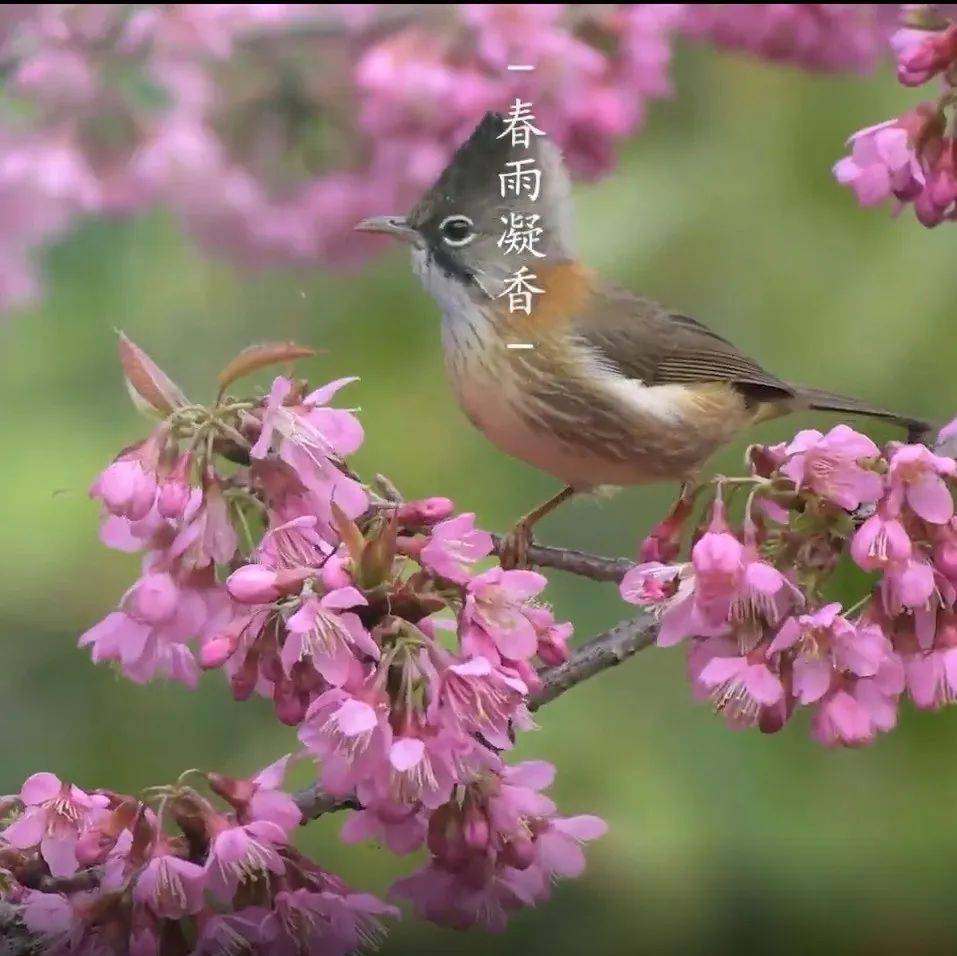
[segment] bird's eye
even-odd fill
[[[455,247],[460,247],[466,245],[474,239],[475,235],[473,222],[466,216],[457,214],[446,217],[441,223],[439,229],[446,244]]]

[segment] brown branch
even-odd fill
[[[545,669],[539,672],[543,682],[541,690],[530,698],[529,708],[534,711],[557,698],[579,683],[609,668],[617,665],[655,642],[658,630],[658,620],[650,613],[646,612],[636,617],[622,622],[590,639],[574,650],[569,660],[559,666]]]
[[[529,563],[534,566],[558,570],[597,581],[618,583],[635,562],[624,558],[611,558],[571,549],[557,548],[532,544],[527,551]],[[504,542],[505,536],[493,534],[493,552],[499,556]]]

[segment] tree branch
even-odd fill
[[[611,558],[571,549],[566,549],[537,545],[531,545],[528,550],[528,561],[534,566],[559,570],[597,581],[618,583],[635,562],[624,558]],[[500,555],[505,536],[493,534],[493,553]]]
[[[654,644],[658,631],[658,620],[650,613],[646,612],[636,617],[622,622],[594,637],[575,649],[568,661],[558,666],[539,671],[543,684],[540,691],[532,696],[529,702],[529,708],[534,711],[554,700],[579,683],[611,667],[616,666],[640,651]]]

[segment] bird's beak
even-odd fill
[[[402,216],[382,216],[366,218],[355,226],[356,231],[387,234],[412,244],[418,242],[419,234],[415,229],[410,226],[406,218]]]

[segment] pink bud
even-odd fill
[[[222,666],[235,652],[239,640],[235,635],[223,633],[211,638],[205,642],[199,652],[199,664],[204,669],[216,669]]]
[[[226,582],[226,587],[230,595],[239,602],[249,604],[266,604],[271,603],[279,597],[281,592],[277,585],[277,576],[275,571],[258,564],[251,564],[241,567],[230,575]]]
[[[303,721],[308,705],[304,703],[297,693],[280,693],[277,684],[277,692],[274,698],[274,708],[277,719],[282,723],[288,726],[297,726]]]
[[[238,701],[245,701],[254,693],[258,680],[258,653],[250,652],[246,657],[238,671],[230,678],[230,686],[234,699]]]
[[[469,800],[466,806],[464,814],[463,836],[465,843],[471,850],[484,851],[489,841],[489,823],[483,811]]]
[[[442,497],[433,497],[407,503],[399,507],[397,513],[397,522],[400,527],[416,527],[429,526],[445,519],[454,513],[455,508],[453,500]]]
[[[100,475],[90,490],[90,496],[100,498],[111,513],[134,520],[140,520],[148,514],[155,500],[156,488],[155,475],[144,471],[139,461],[132,458],[125,458],[114,462]]]
[[[157,501],[158,512],[165,518],[172,519],[181,518],[190,500],[191,488],[187,478],[191,465],[191,456],[187,454],[180,457],[173,470],[160,485]]]

